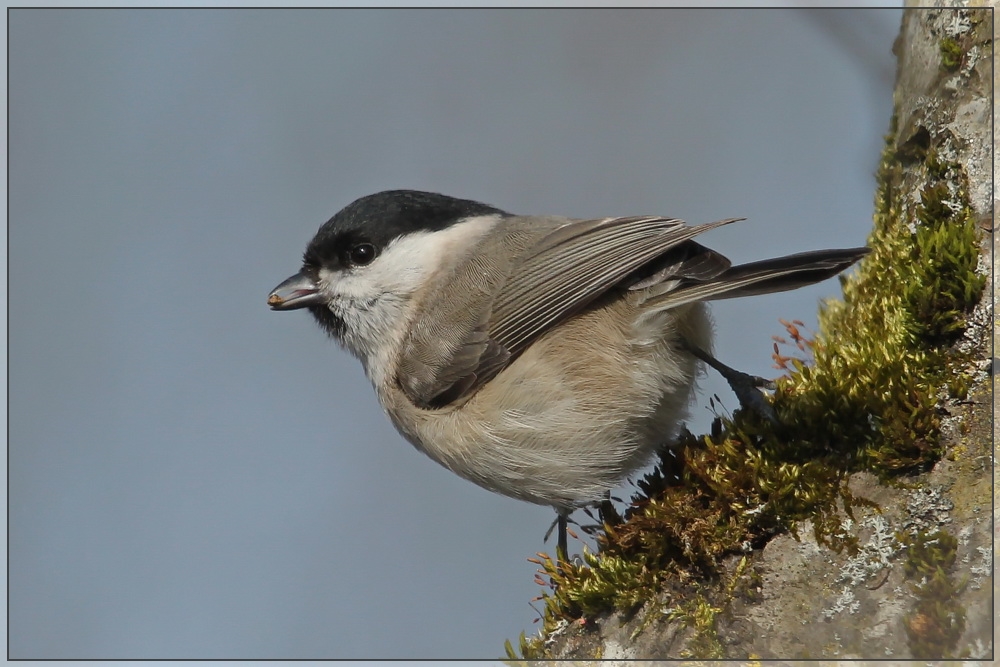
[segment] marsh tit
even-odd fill
[[[819,250],[735,266],[725,257],[693,240],[697,235],[741,219],[693,225],[659,215],[589,219],[514,215],[482,203],[419,191],[397,190],[377,193],[354,201],[326,222],[307,246],[300,271],[277,286],[266,300],[273,310],[309,309],[321,327],[361,361],[380,402],[398,431],[415,447],[452,472],[491,491],[554,508],[559,516],[561,558],[566,556],[565,519],[574,509],[602,501],[607,491],[644,465],[675,437],[691,401],[701,361],[710,361],[712,326],[705,301],[790,290],[835,276],[867,253],[867,248]]]

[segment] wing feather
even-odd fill
[[[651,216],[581,220],[509,217],[500,223],[505,228],[494,232],[503,234],[500,251],[485,260],[486,252],[474,252],[469,260],[458,266],[448,281],[449,294],[463,293],[463,301],[439,299],[434,327],[416,327],[404,345],[399,376],[402,389],[417,406],[436,408],[462,402],[505,368],[536,339],[644,266],[704,232],[740,219],[736,218],[692,226],[676,219]],[[674,273],[688,266],[693,273],[717,274],[729,267],[727,259],[695,243],[657,269],[658,274],[644,280],[662,281],[672,265]],[[699,261],[699,249],[713,254]]]
[[[494,303],[489,325],[490,336],[499,342],[516,356],[548,328],[575,312],[641,267],[698,234],[738,220],[730,219],[690,227],[680,220],[657,217],[629,217],[584,221],[562,227],[543,239],[536,250],[519,262]]]

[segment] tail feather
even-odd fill
[[[681,280],[673,289],[648,301],[645,305],[646,309],[661,310],[673,308],[695,301],[717,300],[791,290],[818,282],[837,275],[870,252],[868,247],[811,251],[731,267],[709,280],[703,281]]]

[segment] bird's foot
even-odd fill
[[[727,366],[688,341],[682,339],[682,343],[688,351],[714,369],[725,378],[740,402],[741,406],[754,412],[774,425],[779,423],[777,416],[772,406],[766,399],[760,389],[774,390],[776,386],[773,381],[757,376],[750,375]]]

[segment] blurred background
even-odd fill
[[[382,413],[358,363],[326,338],[306,313],[274,314],[264,305],[268,291],[298,268],[302,250],[320,224],[356,197],[389,188],[425,189],[487,202],[513,212],[589,217],[654,213],[700,222],[735,216],[750,218],[700,239],[739,262],[818,248],[860,246],[870,227],[875,167],[890,117],[894,60],[890,51],[902,10],[13,10],[9,17],[9,656],[20,658],[497,658],[505,639],[536,631],[532,555],[555,546],[542,541],[554,512],[486,492],[440,468],[400,438]],[[718,357],[746,372],[773,377],[770,336],[784,333],[778,317],[815,325],[818,302],[840,290],[832,279],[805,290],[715,304]],[[716,374],[704,377],[689,427],[703,431],[711,421],[710,396],[732,411],[738,403]]]

